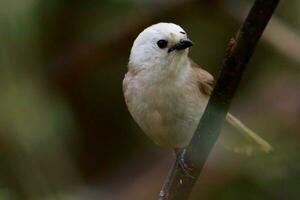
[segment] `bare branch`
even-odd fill
[[[229,109],[230,104],[241,79],[245,67],[253,53],[258,41],[271,17],[279,1],[280,0],[256,0],[249,14],[234,38],[229,42],[227,51],[223,61],[221,72],[218,79],[215,87],[204,114],[198,125],[197,129],[189,146],[183,151],[174,164],[170,172],[160,193],[160,200],[183,200],[188,198],[210,152],[219,135],[222,124]]]
[[[300,38],[295,31],[282,20],[278,16],[273,16],[273,17],[261,38],[271,45],[283,55],[289,59],[299,64],[300,62]],[[236,1],[229,0],[222,4],[221,8],[228,14],[241,23],[247,11],[250,6],[245,2],[239,2],[240,5],[237,5]]]

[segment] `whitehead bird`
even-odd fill
[[[158,145],[179,149],[188,145],[204,112],[214,85],[214,80],[213,76],[191,60],[188,56],[189,49],[194,43],[187,37],[187,33],[178,25],[171,23],[159,23],[151,26],[142,31],[134,41],[131,51],[128,66],[128,70],[123,81],[123,90],[126,103],[131,115],[144,132]],[[226,121],[257,143],[263,150],[267,152],[271,150],[271,146],[263,139],[248,128],[241,122],[231,114],[227,114]]]

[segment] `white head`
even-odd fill
[[[187,60],[188,48],[194,44],[188,39],[185,31],[179,26],[175,24],[171,23],[159,23],[151,26],[142,31],[135,40],[131,50],[130,58],[129,60],[130,66],[134,66],[135,68],[142,69],[148,68],[159,67],[163,68],[179,62],[182,60]]]

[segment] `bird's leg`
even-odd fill
[[[174,148],[174,151],[176,155],[176,161],[182,169],[186,174],[188,176],[194,178],[190,173],[192,170],[193,169],[189,167],[186,163],[183,157],[185,153],[186,150],[183,148]]]

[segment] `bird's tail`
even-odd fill
[[[271,151],[272,151],[272,146],[265,140],[245,125],[238,119],[231,114],[229,112],[226,117],[226,121],[232,126],[235,128],[247,138],[253,141],[257,144],[258,144],[262,151],[266,152],[267,153]]]

